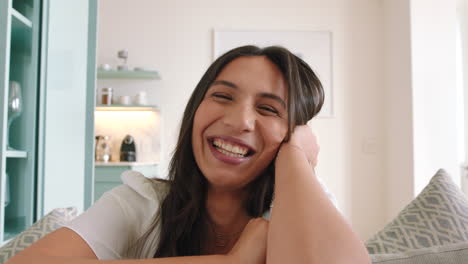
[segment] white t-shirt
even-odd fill
[[[121,178],[124,184],[114,188],[106,192],[89,209],[64,226],[74,231],[83,238],[92,249],[98,258],[102,260],[109,259],[118,259],[133,258],[137,259],[153,257],[157,245],[151,245],[151,242],[157,242],[160,234],[159,225],[148,237],[141,253],[137,256],[127,251],[130,246],[148,230],[160,208],[160,204],[163,200],[168,190],[167,183],[146,178],[141,173],[134,171],[127,171],[121,174]]]
[[[139,249],[132,247],[133,251],[128,248],[133,246],[138,239],[148,231],[156,215],[159,211],[160,205],[168,191],[168,185],[166,182],[153,180],[147,178],[139,172],[133,171],[126,171],[120,176],[124,184],[113,189],[107,192],[86,211],[64,226],[75,232],[83,238],[91,248],[100,260],[119,259],[141,259],[153,257],[159,241],[160,229],[159,223],[154,230],[148,235],[143,244],[139,245]],[[336,206],[336,202],[332,194],[328,192],[325,186],[321,183],[322,187]],[[268,220],[271,212],[268,212],[263,217]]]

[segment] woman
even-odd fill
[[[48,235],[13,258],[10,263],[100,263],[101,259],[130,259],[113,261],[117,263],[348,263],[370,263],[366,249],[327,197],[314,173],[317,160],[318,146],[314,136],[306,123],[318,113],[323,103],[323,90],[319,80],[307,64],[284,48],[244,46],[227,52],[211,65],[195,89],[185,110],[178,142],[170,165],[169,182],[150,180],[135,172],[127,172],[122,177],[125,184],[107,193],[87,211],[67,226]],[[275,203],[270,222],[261,218],[269,213],[274,193]]]

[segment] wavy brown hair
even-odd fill
[[[323,104],[324,94],[321,83],[316,75],[304,61],[283,47],[275,46],[261,48],[249,45],[233,49],[218,58],[207,70],[196,87],[191,96],[184,112],[177,144],[170,163],[169,172],[169,190],[154,221],[150,231],[160,225],[160,239],[154,257],[194,256],[203,254],[204,237],[207,232],[206,210],[205,206],[207,187],[207,181],[200,170],[195,160],[192,148],[192,131],[195,112],[202,101],[209,87],[226,65],[238,57],[247,56],[265,56],[278,67],[287,83],[288,91],[287,107],[288,111],[288,126],[287,141],[296,126],[305,124],[319,112]],[[249,217],[260,217],[269,210],[273,198],[274,182],[274,161],[272,161],[262,174],[248,184],[248,196],[244,203],[244,207]]]

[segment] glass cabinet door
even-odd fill
[[[75,206],[82,211],[86,199],[91,201],[92,186],[85,186],[87,177],[93,177],[94,110],[96,26],[97,0],[80,1],[70,0],[1,0],[0,5],[0,98],[1,102],[0,107],[0,244],[13,237],[54,208]]]
[[[8,0],[1,2],[1,28],[0,33],[4,42],[0,46],[0,62],[3,68],[1,72],[1,95],[2,105],[0,123],[1,141],[1,154],[0,173],[1,177],[0,199],[1,213],[0,242],[8,240],[32,224],[35,220],[35,201],[37,136],[38,120],[37,104],[38,90],[38,80],[40,28],[40,0]]]

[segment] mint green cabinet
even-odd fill
[[[0,109],[0,150],[1,154],[0,169],[0,241],[5,241],[32,224],[35,219],[35,199],[37,139],[36,134],[38,126],[37,112],[39,52],[40,33],[40,0],[23,1],[15,0],[0,0],[0,87],[2,103]],[[12,80],[20,85],[22,104],[22,111],[19,117],[12,122],[9,128],[8,123],[8,109],[9,87]],[[8,143],[15,151],[7,148]]]
[[[153,164],[147,163],[147,164],[127,162],[123,162],[118,165],[114,164],[96,163],[95,172],[94,201],[98,200],[104,193],[118,186],[123,184],[121,177],[122,173],[128,170],[132,170],[140,172],[147,177],[152,178],[157,178],[158,164]]]
[[[94,103],[95,79],[96,20],[97,0],[78,1],[70,0],[1,0],[0,5],[0,98],[1,102],[0,107],[0,244],[24,230],[54,207],[75,206],[81,210],[90,199],[93,186],[89,184],[93,182]],[[20,84],[22,99],[22,113],[8,127],[8,108],[9,88],[11,80]],[[76,48],[72,50],[64,39],[72,37]],[[57,102],[64,102],[70,99],[65,112]],[[62,85],[76,83],[76,78],[85,80],[66,90],[71,85]],[[75,190],[79,187],[79,192],[64,193],[64,189]],[[71,61],[63,61],[67,56],[80,59]],[[68,133],[66,129],[80,131],[73,134]],[[71,118],[76,121],[72,125],[66,124]],[[57,180],[59,172],[65,180]],[[60,67],[66,63],[74,68]],[[73,173],[68,173],[64,168],[70,169]],[[56,135],[68,135],[60,138]],[[77,188],[76,183],[82,184]],[[79,168],[79,173],[74,172]]]

